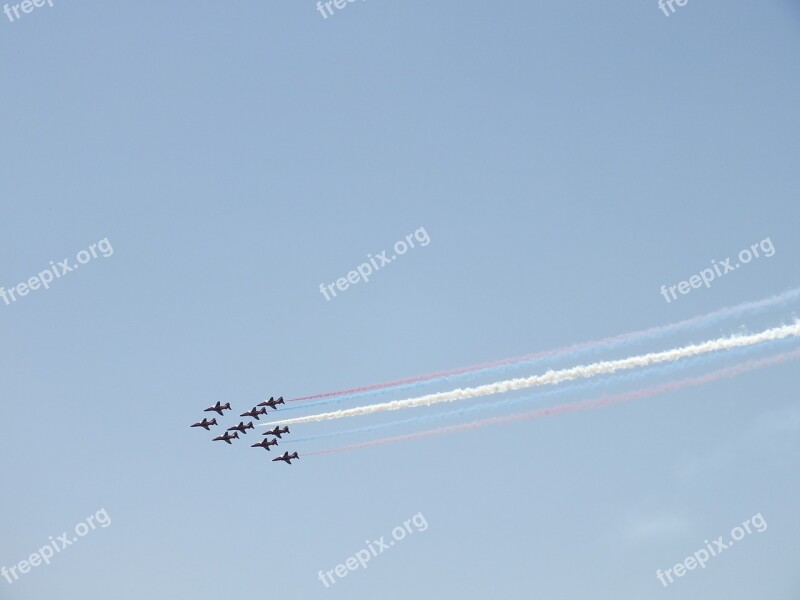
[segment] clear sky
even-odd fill
[[[799,286],[800,4],[784,0],[758,2],[691,0],[667,18],[654,1],[490,2],[356,0],[324,19],[311,0],[284,2],[127,4],[54,0],[12,21],[0,13],[0,285],[7,290],[105,238],[113,249],[8,305],[0,299],[0,401],[3,407],[0,566],[10,567],[103,508],[112,520],[12,583],[0,578],[0,600],[62,597],[95,600],[247,598],[548,598],[798,599],[800,416],[795,362],[621,406],[326,456],[302,457],[303,452],[368,438],[279,446],[302,455],[292,466],[269,462],[276,453],[248,448],[260,431],[229,447],[190,426],[214,401],[231,402],[236,415],[271,395],[300,396],[465,366],[673,322]],[[664,588],[655,576],[759,512],[770,526]],[[659,291],[767,237],[776,251],[668,304]],[[326,589],[318,577],[419,512],[429,525]],[[319,290],[422,226],[431,239],[327,302]],[[648,346],[647,350],[790,322],[795,305]],[[345,423],[293,428],[297,437],[366,423],[356,418]],[[699,370],[734,364],[731,356]],[[669,380],[663,373],[636,385]]]

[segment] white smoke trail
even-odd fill
[[[800,320],[793,324],[766,330],[757,334],[741,335],[713,340],[663,351],[634,356],[617,360],[605,361],[558,370],[550,370],[543,374],[529,377],[512,379],[474,387],[430,394],[410,399],[394,401],[275,421],[266,425],[287,425],[317,422],[430,405],[445,402],[451,402],[547,385],[552,385],[576,379],[581,379],[610,374],[620,371],[659,364],[719,351],[756,345],[793,336],[800,336]]]

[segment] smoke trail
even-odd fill
[[[800,297],[800,287],[792,290],[757,301],[749,302],[722,309],[675,323],[597,340],[575,344],[555,350],[545,351],[514,358],[497,360],[467,367],[353,388],[290,399],[288,403],[304,401],[303,407],[318,406],[350,399],[415,388],[428,384],[442,381],[476,376],[505,367],[510,368],[526,366],[548,358],[554,358],[574,353],[578,354],[601,347],[608,349],[625,346],[637,341],[642,341],[685,330],[711,325],[731,316],[747,314],[792,301]],[[307,402],[311,400],[321,400],[318,402]],[[287,410],[300,407],[286,407]]]
[[[562,414],[593,409],[642,398],[648,398],[664,393],[732,377],[764,366],[779,364],[800,358],[800,349],[771,357],[747,362],[737,366],[721,369],[705,375],[685,379],[660,385],[601,398],[534,410],[507,416],[489,418],[477,421],[398,436],[358,443],[320,451],[306,453],[304,456],[324,455],[362,448],[425,438],[444,434],[476,429],[486,426],[540,418],[557,414]]]
[[[546,385],[553,385],[576,379],[590,378],[623,370],[633,369],[729,349],[751,346],[792,336],[800,336],[800,320],[793,324],[766,330],[760,333],[723,338],[663,351],[634,356],[623,359],[601,362],[558,370],[525,378],[512,379],[480,386],[430,394],[415,398],[400,400],[301,417],[279,420],[265,425],[284,425],[317,422],[435,404],[463,400]]]
[[[408,425],[419,425],[450,418],[501,409],[517,405],[543,401],[565,395],[590,391],[601,387],[640,380],[646,377],[662,376],[734,357],[738,359],[752,352],[753,348],[737,348],[723,354],[710,354],[627,373],[614,377],[607,377],[592,379],[570,386],[538,391],[533,395],[496,400],[489,403],[482,403],[447,411],[421,415],[405,419],[378,423],[356,428],[335,430],[299,438],[292,438],[292,443],[302,443],[324,439],[360,434]],[[772,346],[778,347],[797,342],[793,337],[775,342]]]

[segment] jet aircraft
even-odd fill
[[[280,439],[283,434],[289,434],[289,429],[287,425],[282,428],[280,426],[276,426],[274,429],[264,432],[263,435],[271,435],[275,436]]]
[[[269,401],[262,402],[257,405],[259,406],[269,406],[270,408],[277,409],[277,404],[285,404],[282,396],[276,400],[271,396]]]
[[[259,410],[258,407],[253,407],[251,410],[241,414],[240,417],[250,417],[259,420],[259,416],[267,413],[266,407]]]
[[[216,418],[209,421],[208,419],[204,418],[201,422],[197,422],[189,427],[203,427],[207,431],[209,431],[211,425],[218,425]]]
[[[299,459],[297,452],[292,452],[291,456],[287,450],[283,455],[272,459],[273,462],[284,460],[287,464],[291,464],[291,459]]]
[[[232,439],[239,439],[239,435],[238,432],[232,435],[226,431],[223,435],[215,438],[211,441],[224,441],[230,445]]]
[[[255,444],[251,445],[251,447],[261,447],[270,452],[270,446],[278,446],[278,440],[268,440],[266,438]]]
[[[247,433],[246,429],[254,429],[253,422],[249,422],[246,426],[242,421],[238,425],[228,428],[227,431],[237,431],[243,434]]]
[[[203,410],[206,412],[217,412],[221,416],[223,416],[223,410],[231,410],[230,402],[223,405],[218,401],[215,405]]]

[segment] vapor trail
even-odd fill
[[[497,399],[493,401],[470,405],[452,410],[430,414],[426,413],[408,418],[370,424],[365,426],[348,429],[336,429],[300,438],[291,438],[294,444],[320,440],[375,432],[407,425],[422,426],[436,421],[488,412],[524,404],[538,403],[569,394],[592,392],[598,388],[641,381],[642,378],[670,376],[689,369],[716,363],[729,357],[733,360],[743,360],[754,348],[746,348],[731,349],[724,354],[710,354],[655,366],[647,369],[631,371],[614,377],[593,378],[574,385],[556,387],[545,390],[537,390],[534,395]],[[790,344],[797,343],[796,339],[789,338],[772,343],[769,348],[780,347]]]
[[[717,339],[663,351],[634,356],[618,360],[606,361],[557,370],[551,370],[543,374],[524,378],[517,378],[474,387],[430,394],[410,399],[394,401],[294,418],[278,420],[265,425],[286,425],[325,421],[442,403],[464,400],[546,385],[553,385],[576,379],[583,379],[630,369],[649,366],[714,352],[756,345],[793,336],[800,336],[800,321],[796,321],[793,325],[772,328],[756,334],[741,335]]]
[[[561,348],[513,358],[497,360],[466,367],[364,386],[290,399],[287,402],[318,400],[321,402],[305,402],[304,406],[316,406],[353,398],[371,395],[383,391],[414,388],[430,383],[468,375],[476,375],[502,367],[520,366],[542,360],[590,350],[600,347],[609,349],[689,329],[707,326],[729,317],[756,312],[773,306],[787,303],[800,298],[800,288],[797,288],[763,299],[724,308],[675,323],[586,342],[571,345]]]
[[[304,456],[324,455],[357,449],[425,438],[444,434],[476,429],[486,426],[540,418],[557,414],[562,414],[593,409],[642,398],[649,398],[663,393],[712,382],[720,379],[729,378],[764,366],[779,364],[800,358],[800,349],[767,358],[747,362],[739,365],[718,370],[702,376],[698,376],[637,390],[590,400],[544,408],[508,416],[494,417],[468,423],[444,427],[426,431],[358,443],[320,451],[305,453]]]

